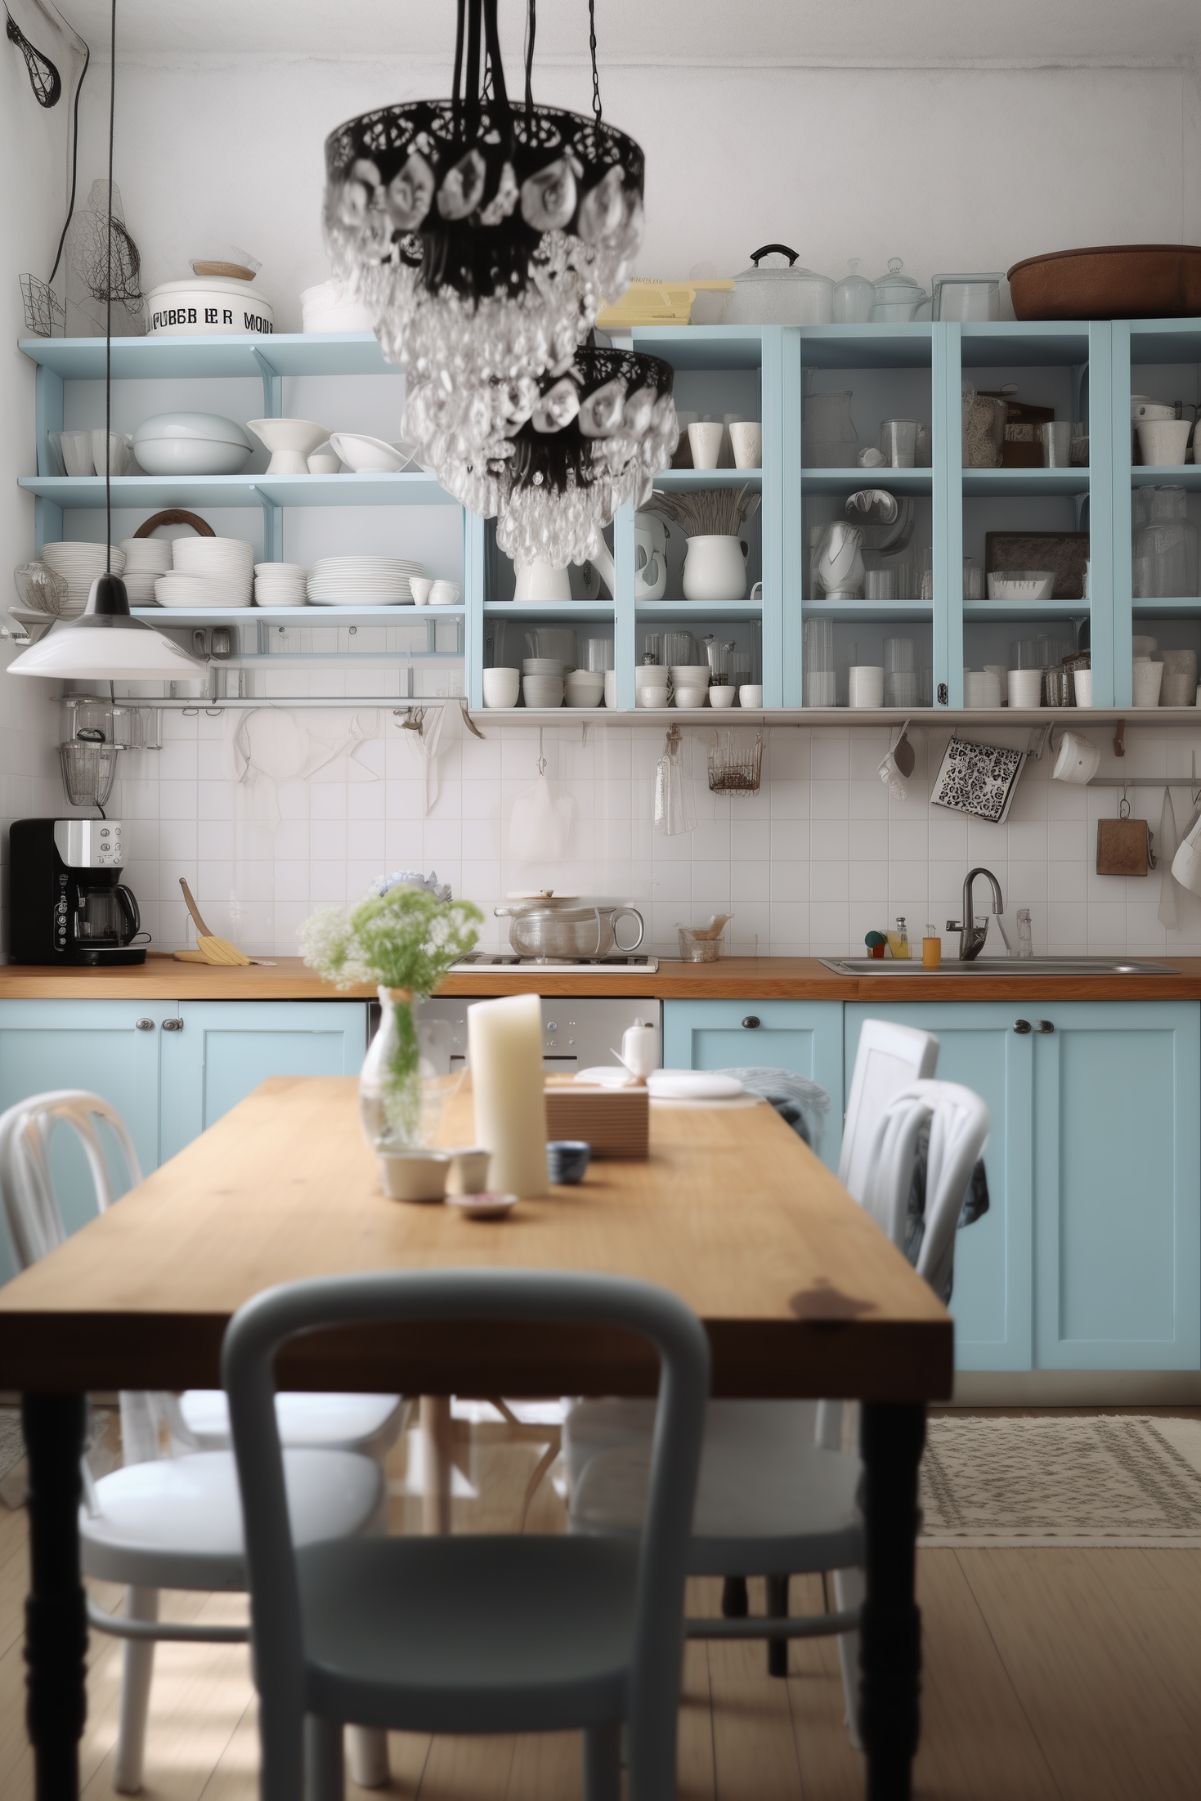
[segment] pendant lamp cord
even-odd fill
[[[111,479],[111,392],[113,213],[113,186],[115,119],[115,40],[117,0],[111,0],[110,25],[110,63],[108,147],[107,243],[105,342],[105,508],[106,530],[106,573],[111,575],[112,536]]]
[[[525,104],[527,115],[533,115],[532,77],[536,34],[536,0],[528,0],[526,22],[525,61]]]
[[[592,98],[594,116],[598,124],[602,119],[602,108],[597,63],[597,44],[595,14],[595,0],[589,0],[589,46],[593,89]]]
[[[457,0],[456,19],[456,29],[452,94],[454,105],[454,116],[456,129],[461,129],[462,80],[464,47],[466,0]]]

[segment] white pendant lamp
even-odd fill
[[[125,582],[111,572],[111,341],[112,216],[108,220],[108,271],[106,279],[105,399],[105,478],[106,554],[110,567],[92,583],[84,613],[78,619],[56,622],[46,634],[15,658],[8,668],[8,674],[93,681],[177,679],[203,673],[206,665],[155,628],[131,617]],[[111,0],[108,186],[111,207],[114,137],[116,0]]]

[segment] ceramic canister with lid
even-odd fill
[[[246,281],[204,276],[159,284],[147,294],[147,335],[199,336],[204,335],[264,335],[274,332],[274,312],[270,301],[261,290]]]

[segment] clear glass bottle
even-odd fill
[[[870,320],[871,310],[875,300],[875,289],[873,283],[858,273],[861,259],[853,258],[848,263],[848,274],[835,284],[832,296],[832,319],[834,323],[865,323]]]
[[[941,938],[934,923],[929,921],[926,926],[922,942],[922,966],[927,969],[938,969],[941,964]]]
[[[893,960],[909,960],[910,951],[906,920],[904,916],[898,916],[894,931],[888,933],[888,940]]]
[[[1033,945],[1031,912],[1029,908],[1018,908],[1017,913],[1018,943],[1017,955],[1019,959],[1030,959],[1033,955]]]

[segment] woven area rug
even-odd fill
[[[951,1412],[931,1418],[922,1472],[923,1545],[930,1547],[1201,1547],[1201,1420],[1111,1415],[1012,1417]]]

